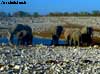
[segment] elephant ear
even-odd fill
[[[24,30],[17,32],[16,35],[17,38],[21,39],[26,36],[27,32],[26,30]]]

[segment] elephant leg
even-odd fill
[[[68,41],[68,45],[70,46],[71,45],[71,41],[69,39]]]
[[[76,40],[74,40],[73,43],[74,47],[75,46],[79,45],[78,41]]]
[[[77,42],[77,46],[80,46],[80,42],[78,40]]]
[[[66,47],[68,45],[70,45],[70,36],[68,34],[67,38],[65,35],[65,43]]]
[[[53,35],[52,37],[52,41],[51,44],[57,46],[58,44],[59,37],[58,39],[57,35]]]
[[[65,46],[69,45],[68,44],[68,40],[65,40]]]
[[[93,38],[89,37],[91,39],[87,40],[89,41],[88,44],[89,45],[93,44],[92,43],[92,39]]]
[[[75,41],[75,46],[80,46],[80,42],[79,41]]]
[[[76,46],[76,40],[74,40],[73,43],[74,46]]]
[[[66,40],[65,42],[66,43],[64,44],[69,46],[70,44],[70,40]]]
[[[73,46],[74,44],[74,40],[72,38],[70,41],[70,46]]]
[[[80,36],[79,41],[79,45],[82,46],[82,38]]]
[[[74,46],[77,46],[78,45],[77,41],[74,41]]]
[[[78,46],[80,46],[80,41],[78,41]]]
[[[19,41],[18,45],[23,45],[23,42],[20,38]]]

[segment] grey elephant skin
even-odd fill
[[[16,28],[14,30],[11,34],[10,40],[12,44],[14,44],[13,39],[15,37],[17,37],[18,41],[18,45],[32,45],[32,37],[33,39],[32,31],[31,27],[30,27],[27,25],[17,24]]]

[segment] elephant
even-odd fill
[[[77,30],[73,31],[73,32],[70,39],[71,39],[71,45],[73,45],[78,46],[76,45],[80,46],[81,42],[81,38],[80,40],[81,36],[81,32],[78,30]]]
[[[63,27],[61,26],[56,26],[55,31],[53,29],[54,33],[52,34],[52,38],[51,45],[58,45],[58,40],[59,40],[61,33],[62,35]]]
[[[83,45],[85,42],[87,46],[92,44],[92,40],[93,32],[93,28],[91,27],[83,27],[81,30],[81,39]]]
[[[91,27],[82,27],[82,29],[76,29],[78,28],[75,29],[65,28],[64,33],[65,41],[69,42],[66,44],[71,45],[76,45],[74,46],[78,45],[78,46],[82,45],[86,43],[87,45],[87,46],[91,44],[92,40],[92,36],[93,28]]]
[[[18,24],[17,25],[13,32],[11,32],[11,35],[10,40],[13,45],[14,43],[13,38],[14,40],[15,36],[18,41],[18,45],[32,45],[32,38],[33,38],[31,26],[30,28],[28,25]]]
[[[87,27],[87,26],[80,28],[82,29],[75,28],[71,29],[73,28],[65,28],[62,26],[58,26],[57,25],[56,30],[52,36],[52,43],[51,44],[55,43],[53,44],[58,44],[58,41],[62,32],[64,33],[65,43],[65,45],[76,45],[74,46],[78,45],[78,46],[82,45],[86,43],[88,47],[89,44],[90,46],[92,42],[92,38],[93,28],[91,27]]]
[[[73,29],[69,28],[64,28],[64,35],[65,41],[65,45],[71,45],[71,38],[70,40],[71,37],[72,32],[73,34]]]
[[[78,46],[86,44],[87,46],[90,45],[91,45],[92,40],[92,36],[93,28],[91,27],[83,27],[82,29],[78,30],[78,29],[74,31],[73,32],[71,36],[71,41],[73,44],[74,45],[78,45]]]
[[[59,38],[63,30],[63,27],[61,26],[57,26],[56,29],[56,34]]]
[[[64,31],[65,44],[66,45],[71,45],[69,46],[75,45],[79,45],[80,44],[80,40],[79,42],[80,38],[80,34],[81,36],[80,30],[76,28],[76,29],[69,28],[65,28]]]

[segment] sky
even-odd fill
[[[86,11],[90,12],[94,10],[100,10],[100,0],[17,0],[20,1],[26,1],[27,4],[21,5],[19,4],[15,5],[11,4],[13,5],[7,4],[0,4],[0,11],[10,12],[14,13],[12,12],[21,11],[31,12],[29,13],[37,12],[41,14],[46,14],[50,12],[77,12]],[[9,0],[0,0],[1,1],[11,1]],[[13,1],[18,1],[16,0],[10,0]]]

